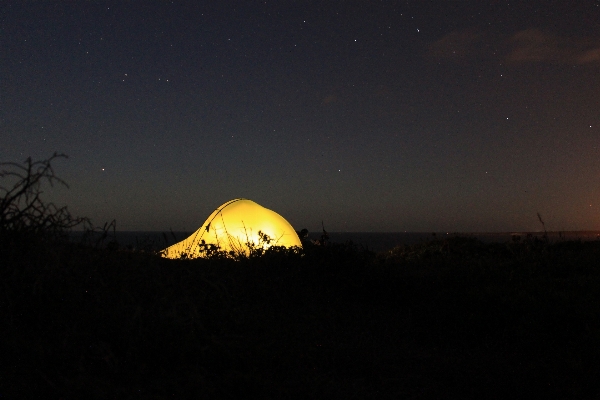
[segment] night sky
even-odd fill
[[[69,155],[69,160],[56,160],[55,171],[71,186],[47,191],[47,198],[68,206],[73,214],[90,217],[97,226],[116,218],[118,230],[195,230],[216,207],[233,198],[248,198],[283,215],[297,229],[320,230],[322,220],[329,231],[539,231],[538,211],[550,230],[600,230],[600,1],[305,1],[228,1],[184,2],[81,2],[3,1],[0,5],[0,161],[48,158],[55,151]]]

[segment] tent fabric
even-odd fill
[[[293,227],[280,215],[248,199],[235,199],[225,203],[219,207],[211,214],[200,228],[187,238],[180,242],[168,247],[162,251],[162,256],[168,258],[193,258],[202,257],[200,243],[218,245],[220,250],[249,253],[247,242],[257,246],[262,245],[266,247],[273,245],[289,247],[296,246],[301,247],[301,243]],[[259,239],[259,231],[273,239],[268,246]]]

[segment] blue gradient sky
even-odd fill
[[[550,230],[600,230],[600,3],[474,1],[346,1],[330,2],[272,1],[166,2],[94,2],[2,2],[0,10],[0,161],[48,158],[55,150],[70,156],[55,163],[56,172],[71,186],[47,191],[48,198],[69,206],[73,214],[89,216],[98,226],[115,218],[119,230],[195,230],[217,206],[233,198],[246,197],[285,216],[296,229],[320,230],[322,220],[329,231],[501,231],[541,229],[536,213],[540,212]]]

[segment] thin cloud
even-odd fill
[[[477,33],[468,31],[460,32],[455,31],[448,34],[430,45],[428,51],[430,57],[434,59],[445,59],[460,62],[472,56],[477,53],[477,49],[482,45],[482,35]]]
[[[332,94],[327,96],[322,100],[322,104],[326,105],[329,104],[336,102],[338,100],[337,96]]]
[[[428,53],[429,57],[438,60],[444,60],[461,63],[474,59],[490,59],[509,63],[515,65],[531,63],[570,64],[600,64],[600,39],[578,38],[569,38],[556,35],[534,28],[520,31],[508,37],[494,37],[480,33],[468,31],[461,32],[457,31],[449,33],[429,46]]]
[[[562,37],[555,35],[536,29],[527,29],[519,32],[512,36],[510,42],[512,49],[507,58],[507,61],[515,63],[526,63],[537,62],[559,64],[579,64],[600,63],[600,41],[587,39]]]
[[[507,61],[515,63],[532,62],[565,62],[571,57],[570,50],[556,37],[552,35],[546,34],[536,29],[529,29],[516,33],[511,39],[512,49],[507,57]]]
[[[594,49],[588,50],[581,54],[577,60],[578,64],[596,63],[600,63],[600,47]]]

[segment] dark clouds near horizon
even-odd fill
[[[237,197],[249,198],[285,216],[298,229],[319,230],[322,219],[329,231],[502,231],[539,229],[538,211],[550,230],[600,229],[600,1],[552,2],[471,1],[203,2],[180,4],[176,2],[13,2],[0,4],[0,161],[46,158],[56,150],[71,156],[56,162],[55,169],[71,188],[49,190],[49,197],[100,224],[115,218],[121,230],[194,230],[220,204]]]

